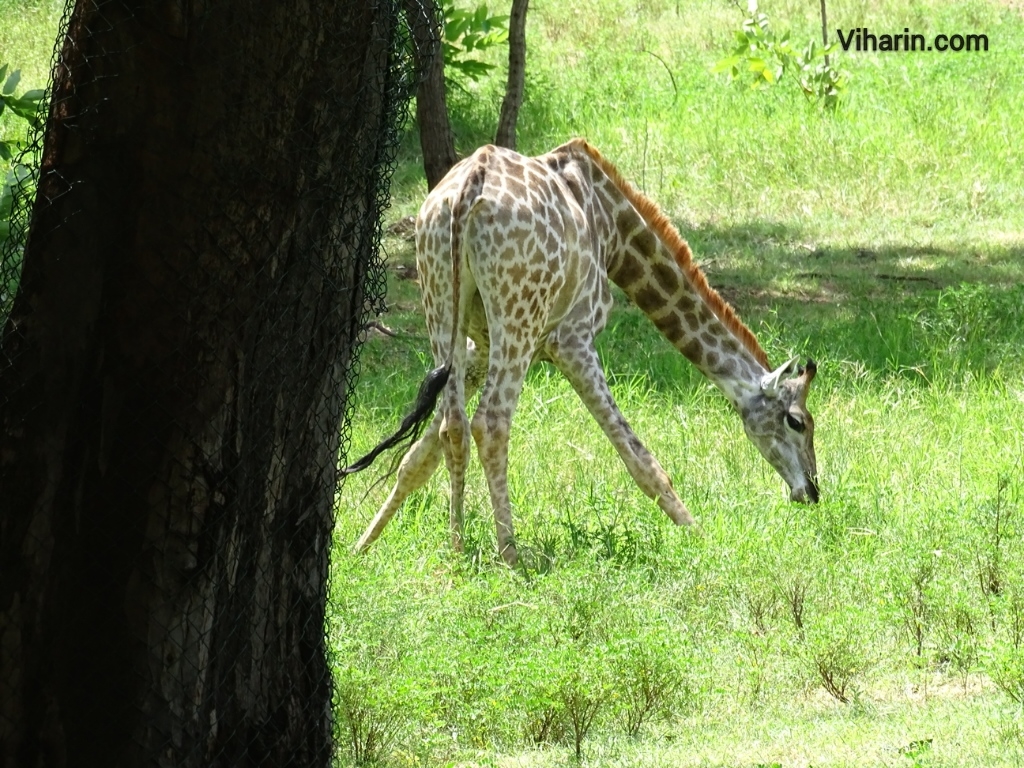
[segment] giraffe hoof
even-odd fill
[[[500,554],[508,567],[513,568],[518,564],[518,554],[516,546],[510,543],[500,549]]]
[[[676,525],[683,525],[690,526],[694,524],[694,519],[681,501],[673,494],[664,494],[658,500],[658,505],[669,517]]]

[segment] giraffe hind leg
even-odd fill
[[[453,549],[458,552],[464,551],[464,502],[465,478],[469,455],[469,422],[465,411],[459,407],[453,407],[447,410],[441,430],[441,444],[450,481],[450,516],[449,520],[450,532]]]
[[[507,471],[510,416],[507,411],[486,409],[482,406],[477,409],[472,422],[472,432],[487,481],[496,527],[497,547],[500,555],[509,566],[515,566],[519,557],[515,541],[508,490]]]
[[[508,489],[508,453],[511,422],[523,384],[529,361],[524,359],[492,363],[491,369],[505,371],[504,376],[499,376],[485,385],[471,423],[471,430],[487,482],[495,521],[498,552],[509,566],[515,566],[518,560]]]
[[[442,451],[439,434],[443,414],[439,411],[418,441],[409,450],[403,458],[398,470],[396,483],[387,499],[381,507],[355,546],[356,551],[363,552],[379,537],[387,524],[410,494],[424,485],[433,474],[440,462]]]
[[[466,473],[470,457],[470,424],[465,408],[466,399],[476,393],[486,376],[488,351],[487,347],[479,348],[472,342],[468,340],[465,384],[461,392],[457,387],[452,393],[452,399],[446,403],[446,415],[441,427],[441,443],[450,480],[450,532],[453,549],[459,552],[464,552],[464,510]]]

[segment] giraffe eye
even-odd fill
[[[786,415],[786,422],[791,429],[798,433],[802,433],[805,429],[805,425],[803,421],[792,414],[787,412]]]

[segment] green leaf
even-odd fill
[[[494,69],[494,65],[474,60],[460,60],[462,61],[453,62],[452,66],[470,78],[476,80]]]
[[[482,4],[471,10],[457,9],[449,7],[445,9],[445,23],[443,41],[443,52],[445,65],[450,71],[475,80],[494,68],[494,66],[471,58],[471,54],[502,44],[508,39],[507,15],[490,15],[486,5]],[[452,79],[451,84],[458,86],[456,79]]]
[[[2,92],[5,95],[13,94],[15,89],[20,81],[21,73],[20,75],[20,70],[14,70],[7,79],[3,87]]]
[[[469,19],[455,19],[445,24],[445,32],[444,36],[446,40],[451,41],[457,40],[464,35],[469,26]]]
[[[493,32],[488,35],[481,47],[489,47],[493,45],[497,45],[507,42],[509,35],[508,30],[503,29],[503,30]]]
[[[721,73],[735,68],[737,64],[741,61],[741,57],[737,55],[733,55],[720,60],[711,67],[711,72],[715,74]]]
[[[23,98],[13,98],[7,100],[7,104],[14,113],[27,120],[31,120],[35,117],[38,105],[38,101],[27,100]]]

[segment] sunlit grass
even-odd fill
[[[711,281],[737,308],[775,361],[797,353],[820,362],[811,396],[823,496],[816,508],[790,504],[780,481],[745,438],[728,404],[622,297],[598,346],[621,410],[670,475],[700,525],[694,530],[677,529],[638,489],[569,387],[550,367],[532,371],[514,419],[509,478],[523,567],[513,574],[498,562],[485,479],[474,461],[467,480],[467,556],[452,555],[447,540],[447,479],[443,470],[408,502],[367,557],[346,553],[389,489],[357,475],[342,492],[336,584],[339,625],[357,622],[401,663],[364,664],[384,684],[418,691],[391,759],[397,764],[550,766],[570,763],[572,739],[562,731],[535,745],[544,700],[563,714],[582,682],[607,699],[583,745],[584,763],[596,766],[1011,766],[1024,758],[1020,708],[992,682],[1014,657],[1024,606],[1020,513],[1024,490],[1024,169],[1015,131],[1024,114],[1015,83],[1024,41],[1024,20],[1001,3],[831,2],[832,27],[988,32],[994,44],[990,54],[970,57],[847,55],[841,61],[852,75],[848,100],[835,116],[826,116],[793,91],[743,92],[709,74],[742,17],[729,3],[561,2],[531,7],[527,102],[520,122],[520,149],[540,153],[576,134],[586,136],[665,209],[688,238]],[[403,335],[367,344],[351,453],[370,447],[400,417],[429,363],[414,284],[394,279],[389,323]],[[679,686],[635,738],[625,736],[622,712],[629,688],[615,670],[637,669],[671,668]],[[455,96],[459,146],[465,152],[490,139],[501,81],[478,85],[471,99]],[[806,39],[818,34],[816,4],[762,3],[774,21]],[[396,191],[395,216],[414,213],[424,191],[416,174],[408,170]],[[412,262],[408,244],[391,241],[391,263]],[[391,605],[384,627],[374,618],[376,605]],[[847,703],[826,691],[825,674]]]
[[[8,74],[20,69],[21,80],[15,92],[19,95],[29,90],[47,87],[57,25],[64,10],[64,3],[57,0],[0,0],[0,65],[8,64]],[[0,136],[9,139],[13,138],[24,139],[28,124],[6,112],[0,116]],[[0,165],[0,170],[5,170],[6,165]]]
[[[366,558],[340,553],[340,594],[358,594],[366,607],[404,596],[398,618],[414,636],[397,642],[408,666],[396,675],[429,689],[438,684],[430,659],[449,652],[458,675],[481,674],[478,694],[464,694],[482,719],[468,721],[477,736],[432,747],[452,756],[490,755],[480,765],[559,765],[558,748],[531,750],[522,732],[522,687],[550,677],[549,643],[571,644],[580,604],[599,613],[583,646],[583,668],[616,651],[639,615],[672,637],[668,651],[687,687],[668,719],[654,722],[640,741],[623,737],[611,708],[599,722],[587,753],[591,765],[875,765],[917,749],[933,765],[1013,765],[1020,753],[1013,708],[986,676],[986,654],[1007,641],[1006,611],[1022,579],[1018,516],[1024,487],[1024,387],[1019,350],[989,374],[943,349],[931,352],[949,362],[952,373],[929,380],[917,372],[893,368],[870,352],[878,338],[868,333],[842,350],[845,358],[824,362],[810,402],[815,418],[824,501],[814,508],[786,502],[781,483],[743,436],[738,419],[718,393],[698,379],[675,380],[671,351],[633,326],[619,324],[603,352],[618,402],[637,432],[663,463],[699,522],[699,531],[676,528],[636,489],[600,431],[560,376],[543,367],[532,373],[514,423],[509,480],[526,571],[515,576],[497,562],[486,486],[476,463],[469,474],[467,559],[448,552],[445,472],[412,498]],[[853,655],[846,705],[823,690],[815,660],[831,647]],[[339,541],[349,547],[388,488],[380,487],[339,522]],[[375,428],[358,429],[354,439],[370,445],[404,404],[376,387]],[[997,547],[1005,592],[987,595],[980,584]],[[369,344],[365,361],[402,349],[403,344],[386,338]],[[915,584],[920,587],[921,654],[911,629]],[[491,615],[518,612],[513,635],[492,624]],[[796,587],[802,595],[802,627],[797,629],[788,597]],[[371,478],[354,477],[343,498],[357,498]],[[994,512],[1001,504],[1004,540],[994,545]],[[437,711],[423,704],[421,726]],[[878,360],[877,371],[856,360]],[[372,627],[377,621],[355,608]]]

